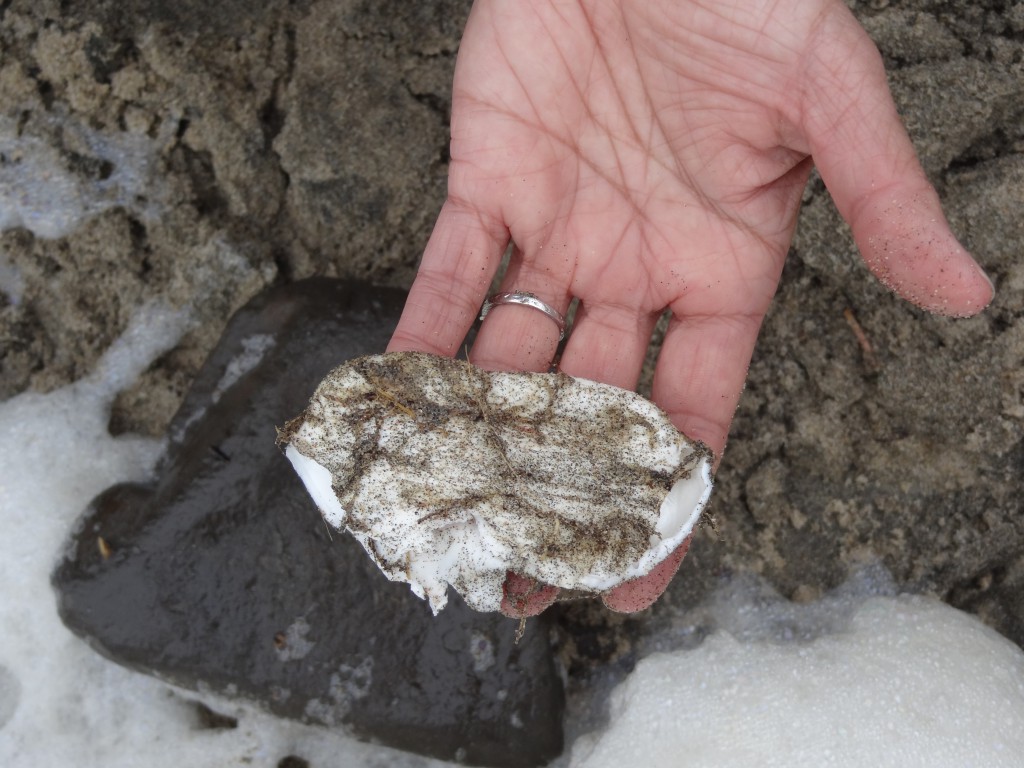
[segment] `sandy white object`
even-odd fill
[[[389,579],[406,583],[437,612],[445,607],[450,583],[475,610],[498,610],[509,570],[561,588],[599,593],[650,571],[690,535],[706,504],[712,485],[712,454],[706,447],[683,436],[654,404],[633,392],[561,374],[486,372],[459,360],[419,353],[391,353],[354,359],[332,371],[318,387],[306,411],[283,427],[278,440],[329,525],[350,531]]]

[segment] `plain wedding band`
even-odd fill
[[[559,333],[559,342],[564,338],[566,322],[564,316],[533,293],[518,290],[494,294],[486,299],[481,309],[480,320],[484,319],[493,307],[502,305],[515,304],[533,308],[540,311],[556,323]]]

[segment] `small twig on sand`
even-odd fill
[[[867,369],[871,373],[877,373],[881,367],[873,348],[862,327],[858,321],[852,309],[848,307],[843,310],[844,317],[852,331],[861,349],[864,363]]]

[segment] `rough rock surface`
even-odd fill
[[[388,582],[350,536],[331,534],[276,446],[274,428],[303,406],[319,379],[342,357],[363,355],[384,345],[402,304],[403,292],[314,278],[263,294],[235,316],[171,425],[172,446],[152,486],[116,485],[94,501],[54,578],[63,621],[113,660],[192,689],[207,689],[257,699],[277,714],[347,728],[360,737],[415,752],[480,765],[532,767],[556,756],[562,748],[562,689],[549,646],[549,619],[531,620],[517,646],[517,623],[498,614],[473,612],[453,592],[448,610],[438,617],[403,584]]]
[[[179,348],[153,369],[137,389],[121,397],[120,426],[159,434],[231,313],[273,279],[296,280],[315,273],[366,278],[380,284],[407,285],[445,189],[449,93],[454,54],[470,1],[454,0],[410,4],[396,0],[262,0],[85,2],[15,0],[0,9],[0,144],[6,169],[18,169],[23,154],[49,152],[49,175],[25,166],[23,175],[33,177],[34,206],[52,219],[73,205],[48,178],[74,178],[85,202],[66,231],[30,226],[0,234],[0,274],[17,273],[18,289],[0,300],[0,398],[29,387],[49,389],[81,376],[124,328],[134,306],[157,295],[194,308],[200,321]]]
[[[357,275],[379,283],[407,286],[444,191],[450,75],[469,0],[250,0],[159,2],[155,0],[15,0],[0,4],[0,134],[7,172],[18,164],[5,142],[19,140],[23,155],[45,156],[92,194],[79,226],[56,238],[25,226],[0,233],[0,394],[59,385],[83,373],[124,326],[132,308],[153,295],[194,306],[201,321],[178,349],[163,357],[118,404],[117,428],[162,432],[231,312],[267,283],[319,273]],[[1024,517],[1020,516],[1024,476],[1024,216],[1024,3],[1019,0],[851,0],[849,4],[882,49],[899,109],[958,234],[996,280],[996,303],[979,318],[963,321],[933,318],[895,299],[869,276],[820,182],[811,182],[779,292],[760,339],[711,505],[718,527],[698,535],[668,596],[643,618],[621,619],[592,606],[568,608],[562,620],[577,631],[565,648],[595,662],[628,655],[628,635],[700,599],[722,570],[755,569],[788,596],[810,598],[842,581],[851,562],[880,557],[903,585],[935,591],[1024,645]],[[850,327],[855,321],[872,345],[867,356]]]

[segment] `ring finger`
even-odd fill
[[[521,303],[495,303],[487,313],[470,354],[471,360],[480,367],[491,370],[513,370],[546,371],[554,357],[562,332],[558,322],[539,308]],[[539,261],[526,261],[520,251],[515,247],[508,270],[501,283],[498,293],[529,294],[548,306],[564,320],[571,298],[568,288],[568,275],[556,276],[556,269]]]

